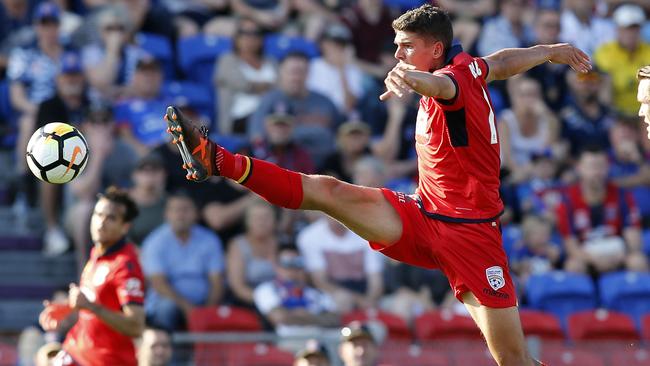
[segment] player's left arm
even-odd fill
[[[548,61],[549,62],[568,65],[576,71],[584,73],[591,70],[591,62],[589,56],[578,48],[566,43],[561,44],[543,45],[538,45],[527,48],[509,48],[498,51],[484,58],[489,68],[489,72],[485,82],[506,79],[514,75],[525,72],[536,66]]]
[[[121,333],[130,337],[139,337],[144,329],[145,323],[145,314],[143,306],[139,304],[127,304],[122,307],[122,311],[114,311],[107,308],[98,303],[89,301],[77,285],[71,283],[69,294],[69,303],[71,307],[78,310],[85,309],[92,312],[105,323],[112,328]]]
[[[388,99],[393,95],[401,98],[408,93],[415,92],[426,97],[433,97],[448,100],[453,99],[457,93],[457,87],[453,80],[449,76],[442,74],[433,74],[429,72],[415,70],[411,65],[399,63],[388,74],[384,81],[387,91],[379,97],[383,101]]]

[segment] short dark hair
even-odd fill
[[[98,199],[105,199],[113,203],[121,205],[125,207],[125,211],[123,219],[124,221],[129,223],[133,221],[139,214],[139,210],[137,205],[129,196],[127,191],[119,188],[115,186],[109,186],[104,193],[98,194]]]
[[[579,158],[581,158],[586,154],[607,154],[606,150],[603,146],[596,144],[591,143],[584,146],[580,149]]]
[[[308,63],[310,59],[308,55],[304,52],[297,50],[293,50],[288,52],[281,58],[280,63],[284,63],[287,60],[292,58],[296,58],[301,59]]]
[[[420,35],[429,37],[442,42],[445,48],[445,54],[450,49],[453,38],[453,30],[450,18],[447,12],[441,8],[433,6],[429,4],[425,4],[417,8],[410,10],[403,14],[392,22],[392,26],[395,31],[411,32]]]

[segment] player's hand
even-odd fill
[[[44,310],[40,313],[39,318],[39,323],[45,331],[53,331],[57,330],[62,321],[70,315],[73,310],[68,304],[53,303],[47,300],[43,302]]]
[[[76,309],[90,309],[91,303],[86,296],[82,292],[80,287],[73,283],[69,287],[69,304],[71,308]]]
[[[550,52],[549,61],[553,63],[564,64],[568,65],[577,72],[585,73],[590,71],[592,68],[591,62],[589,56],[581,50],[567,43],[563,43],[559,44],[548,45]]]
[[[400,98],[409,93],[413,90],[409,82],[406,72],[408,70],[415,70],[415,66],[400,62],[390,71],[384,81],[387,91],[380,95],[380,100],[385,101],[394,95]]]

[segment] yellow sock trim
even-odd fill
[[[245,156],[246,162],[246,168],[244,174],[236,181],[239,185],[240,184],[245,181],[248,177],[250,173],[251,169],[251,161],[249,157],[247,156]]]

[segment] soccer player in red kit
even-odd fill
[[[144,279],[135,246],[124,239],[133,219],[137,216],[138,210],[136,204],[131,200],[126,192],[112,187],[99,197],[92,215],[90,229],[94,246],[91,251],[90,258],[83,271],[79,285],[71,284],[69,292],[69,306],[72,311],[77,311],[78,319],[67,335],[63,344],[63,350],[54,358],[54,365],[66,366],[70,365],[91,366],[119,365],[124,366],[137,365],[133,338],[141,335],[145,324],[145,316],[143,308],[144,292]],[[51,319],[50,305],[47,305],[40,318],[41,324],[45,330],[53,330],[61,319]]]
[[[484,58],[474,58],[452,44],[453,32],[447,12],[427,4],[407,12],[394,21],[397,64],[384,79],[387,90],[380,98],[401,97],[412,92],[422,95],[417,121],[415,137],[419,168],[419,187],[413,196],[388,190],[352,185],[327,176],[301,174],[283,169],[267,162],[240,155],[234,155],[207,139],[207,130],[184,118],[176,108],[169,107],[165,116],[171,133],[180,150],[189,179],[200,181],[215,173],[235,180],[274,204],[293,209],[319,210],[333,217],[367,240],[373,249],[402,262],[427,268],[440,268],[447,276],[458,299],[463,302],[484,335],[491,353],[499,365],[535,365],[527,351],[519,319],[515,292],[502,246],[498,219],[504,207],[499,194],[500,149],[494,114],[486,84],[491,80],[504,79],[545,62],[568,64],[579,72],[587,72],[591,66],[587,55],[568,44],[545,45],[522,49],[505,49]]]

